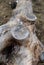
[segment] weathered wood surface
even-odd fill
[[[31,0],[18,0],[18,2],[17,6],[15,10],[13,10],[13,15],[15,15],[15,17],[19,14],[26,19],[33,21],[37,19],[35,15],[33,13],[32,3]],[[33,19],[33,17],[34,17],[34,18]]]
[[[1,36],[0,36],[0,51],[3,48],[3,44],[5,46],[5,43],[2,42],[3,41],[5,42],[5,40],[4,39],[8,38],[5,35],[7,34],[8,35],[8,33],[6,31],[8,31],[9,30],[10,32],[11,28],[16,25],[15,24],[19,24],[17,22],[19,22],[17,17],[20,17],[21,14],[21,12],[23,15],[27,15],[27,9],[29,9],[29,13],[32,13],[34,11],[32,10],[32,4],[31,4],[31,1],[29,0],[29,1],[24,0],[23,1],[22,0],[20,1],[20,0],[18,2],[17,8],[13,11],[14,16],[10,18],[10,20],[8,21],[9,22],[1,26],[0,26],[0,34]],[[6,34],[4,34],[6,32]],[[4,36],[2,37],[2,35]],[[3,40],[1,41],[1,39]],[[24,3],[22,4],[22,3]],[[26,4],[28,4],[26,5]],[[27,6],[25,7],[25,6]],[[22,9],[22,8],[24,8]],[[16,16],[16,15],[18,15]],[[20,4],[21,4],[21,5]],[[17,13],[17,14],[16,14]],[[16,14],[16,15],[15,15]],[[4,35],[3,34],[4,34]],[[2,47],[1,47],[2,46]]]
[[[19,22],[25,23],[24,24],[28,29],[30,34],[28,37],[28,38],[25,39],[25,40],[21,40],[19,41],[19,40],[17,40],[17,43],[15,43],[16,41],[14,42],[15,43],[14,50],[11,54],[12,56],[11,57],[10,60],[7,63],[5,58],[5,61],[7,65],[36,65],[39,60],[39,57],[41,53],[43,51],[43,46],[42,43],[38,39],[35,33],[35,24],[32,24],[32,25],[30,24],[31,22],[30,22],[30,17],[28,17],[28,15],[32,15],[33,14],[32,3],[31,0],[18,0],[18,3],[17,6],[15,10],[13,10],[13,16],[10,18],[10,20],[8,21],[9,22],[1,26],[0,26],[0,51],[2,51],[6,46],[8,46],[9,44],[12,44],[10,42],[8,43],[9,38],[11,40],[11,38],[13,38],[12,33],[11,33],[12,28],[14,28],[17,24],[19,24]],[[18,47],[19,47],[19,50],[18,50]],[[31,18],[31,20],[33,19]],[[34,20],[35,21],[36,18]],[[4,63],[4,60],[3,60]],[[19,46],[17,47],[17,46]],[[3,56],[3,54],[2,55]],[[20,21],[19,20],[20,20]],[[32,21],[33,22],[33,21]],[[7,42],[7,43],[6,42]],[[20,44],[20,45],[19,45]],[[10,56],[9,57],[10,57]]]
[[[17,25],[16,24],[15,22],[12,21],[14,20],[8,22],[8,23],[1,26],[0,27],[0,51],[4,49],[2,48],[4,48],[9,44],[6,44],[7,40],[11,39],[12,37],[11,33],[10,32],[11,28],[15,26],[13,25]]]

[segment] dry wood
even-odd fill
[[[0,51],[2,51],[5,47],[8,46],[9,44],[12,44],[10,42],[8,43],[9,38],[11,40],[11,38],[15,37],[12,34],[11,31],[13,28],[16,27],[17,24],[19,24],[21,22],[21,23],[24,23],[24,25],[28,28],[28,31],[29,31],[30,35],[25,40],[21,40],[19,41],[19,40],[17,40],[17,43],[15,43],[15,45],[14,45],[14,49],[11,54],[12,56],[11,57],[10,60],[8,62],[6,62],[7,65],[36,65],[39,60],[39,56],[40,56],[40,54],[42,53],[43,47],[42,43],[38,39],[35,33],[35,25],[34,24],[31,25],[31,24],[29,24],[31,20],[31,22],[34,22],[36,20],[36,16],[34,15],[34,17],[32,17],[33,15],[32,3],[31,0],[18,0],[18,3],[17,6],[15,10],[13,10],[13,16],[10,18],[10,20],[8,21],[8,23],[5,24],[4,25],[0,26]],[[18,47],[19,47],[19,50],[18,50]],[[30,15],[28,16],[28,15]],[[21,44],[19,45],[19,44]],[[13,31],[14,32],[14,31]],[[15,41],[16,42],[16,41]],[[6,42],[7,42],[7,43]],[[2,54],[3,55],[3,54]],[[10,56],[9,57],[10,57]]]
[[[9,20],[9,22],[1,26],[0,27],[0,51],[4,49],[2,48],[5,48],[8,44],[9,43],[6,44],[7,41],[12,38],[11,32],[10,31],[12,27],[15,27],[13,26],[17,24],[12,21],[10,22]]]
[[[29,1],[26,1],[26,0],[23,1],[21,0],[21,1],[18,1],[18,5],[17,5],[17,8],[15,9],[16,12],[13,12],[13,13],[16,13],[17,12],[17,14],[16,15],[14,14],[16,17],[13,16],[13,17],[10,18],[10,20],[8,21],[8,23],[5,24],[4,25],[0,26],[0,50],[5,47],[6,44],[5,43],[3,43],[3,41],[5,42],[5,40],[4,39],[8,38],[6,37],[6,34],[8,35],[8,33],[7,32],[10,31],[12,27],[14,27],[16,24],[18,24],[19,22],[17,16],[19,17],[21,13],[21,11],[24,16],[26,14],[27,15],[27,11],[29,9],[29,13],[32,13],[33,10],[32,10],[32,5],[30,0]],[[25,8],[25,6],[27,7]],[[26,3],[26,2],[28,2]],[[22,3],[24,3],[22,4]],[[30,4],[28,5],[28,4]],[[22,8],[24,8],[22,9]],[[28,8],[26,9],[26,8]],[[26,12],[25,11],[26,10]],[[11,34],[9,33],[11,35]],[[20,5],[21,4],[21,5]],[[27,5],[26,5],[27,4]],[[19,5],[20,5],[20,6]],[[20,8],[20,9],[19,8]],[[21,10],[20,10],[21,9]],[[20,12],[20,13],[19,12]],[[19,14],[19,15],[18,14]],[[17,15],[17,16],[16,16]],[[6,33],[6,34],[5,33]],[[9,38],[9,37],[8,37]],[[1,41],[2,40],[2,41]],[[3,46],[4,46],[4,47]]]

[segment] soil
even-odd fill
[[[44,44],[44,0],[37,0],[33,1],[33,6],[34,12],[37,17],[36,25],[37,31],[36,32],[38,37],[43,44]]]
[[[36,27],[37,31],[36,29],[36,33],[39,39],[43,44],[44,46],[44,0],[33,0],[33,9],[36,16],[37,16]],[[41,63],[41,61],[37,64],[40,65],[44,65],[44,63]]]
[[[12,14],[12,10],[10,4],[9,6],[9,2],[12,0],[0,0],[0,25],[6,23],[10,18]]]

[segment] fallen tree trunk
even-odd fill
[[[15,15],[15,17],[14,16],[10,18],[10,20],[8,21],[9,22],[1,26],[0,26],[0,50],[3,49],[6,46],[6,43],[3,43],[3,40],[5,42],[6,39],[7,38],[9,39],[11,37],[11,34],[9,33],[10,34],[9,36],[10,36],[10,37],[7,36],[8,35],[8,31],[10,31],[12,27],[13,27],[20,22],[17,20],[17,16],[20,17],[22,11],[22,14],[24,14],[22,15],[23,16],[23,15],[28,15],[28,12],[27,11],[29,9],[29,14],[32,14],[33,13],[33,10],[32,10],[32,4],[30,0],[29,1],[26,1],[26,0],[23,1],[21,0],[21,1],[18,1],[18,5],[17,5],[17,8],[13,11],[13,13]],[[25,10],[26,10],[26,13]],[[26,5],[26,4],[28,4]],[[27,6],[25,7],[25,6]],[[24,8],[22,9],[22,8]],[[18,15],[16,16],[16,15]],[[22,3],[23,3],[23,4]],[[20,4],[21,4],[21,5]],[[20,6],[19,6],[20,5]],[[20,13],[19,13],[20,12]],[[16,13],[17,13],[17,14]],[[16,14],[16,15],[15,15]],[[2,41],[1,41],[2,40]]]
[[[0,51],[2,51],[7,46],[11,44],[8,40],[11,40],[13,37],[15,41],[15,39],[14,36],[12,35],[11,31],[13,28],[16,27],[16,25],[18,25],[20,23],[22,24],[23,23],[23,25],[25,25],[25,27],[28,29],[29,32],[29,36],[28,37],[26,37],[26,39],[23,39],[23,40],[21,39],[21,40],[19,40],[17,39],[17,43],[15,43],[15,46],[14,46],[14,51],[12,52],[12,58],[8,62],[5,63],[9,65],[22,65],[23,64],[23,65],[36,65],[36,64],[39,61],[39,57],[43,49],[43,46],[41,43],[38,39],[35,33],[35,27],[34,26],[35,24],[30,24],[32,22],[32,23],[34,22],[35,23],[35,21],[37,19],[36,16],[33,14],[32,4],[30,0],[27,1],[27,0],[19,0],[17,6],[15,10],[13,10],[13,16],[11,17],[10,20],[8,21],[9,22],[1,26],[0,26]],[[20,49],[19,51],[17,47],[17,44]],[[17,51],[17,53],[15,53]],[[15,55],[13,56],[13,54]],[[16,48],[16,51],[15,51]],[[21,44],[19,45],[19,44]],[[37,53],[39,53],[37,54]],[[2,54],[2,55],[4,55]],[[35,62],[37,62],[35,63]],[[21,27],[22,28],[22,27]],[[19,28],[18,28],[19,29]],[[25,30],[25,29],[24,29]],[[19,31],[19,30],[18,31]],[[21,30],[22,31],[22,30]],[[23,35],[23,34],[22,34]],[[19,35],[18,35],[19,36]],[[16,42],[16,41],[15,42]],[[7,42],[7,43],[6,42]],[[18,50],[18,51],[17,50]],[[5,61],[6,61],[6,60]],[[14,61],[14,62],[13,61]],[[12,62],[12,63],[11,63]]]
[[[36,36],[36,35],[33,31],[32,33],[33,29],[33,25],[29,25],[31,26],[28,26],[30,33],[30,37],[29,35],[28,39],[20,41],[17,40],[17,44],[16,42],[14,42],[15,44],[14,49],[11,54],[11,57],[7,63],[8,65],[12,65],[10,64],[15,65],[15,64],[18,65],[23,65],[21,64],[25,65],[26,62],[26,65],[30,65],[28,64],[32,65],[35,64],[36,65],[38,63],[40,54],[43,52],[43,47],[41,43]],[[20,44],[20,45],[19,46],[19,44]]]

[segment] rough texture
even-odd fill
[[[38,37],[44,45],[44,0],[35,0],[37,1],[33,1],[33,8],[34,12],[36,15],[38,19],[37,20],[36,25],[37,31],[36,32]]]
[[[1,51],[0,55],[1,56],[0,59],[3,60],[0,62],[0,65],[3,62],[4,64],[7,64],[7,65],[22,65],[23,64],[23,65],[36,65],[38,63],[39,60],[39,57],[42,51],[43,51],[43,46],[40,41],[38,39],[35,33],[35,25],[34,24],[30,24],[30,21],[28,21],[26,20],[24,21],[24,19],[21,16],[23,16],[23,15],[27,16],[25,14],[25,10],[24,11],[21,9],[20,13],[17,13],[18,15],[14,17],[13,15],[12,19],[10,19],[10,21],[7,24],[10,26],[10,29],[11,29],[11,27],[13,28],[13,27],[16,23],[18,18],[20,19],[21,18],[21,21],[22,21],[22,19],[23,19],[23,23],[24,23],[24,25],[29,29],[30,35],[26,40],[23,40],[23,41],[18,41],[18,40],[13,39],[11,40],[11,38],[10,38],[10,42],[7,40],[7,43],[9,42],[9,44],[12,44],[8,46],[8,44],[7,44],[8,47],[6,47],[5,49]],[[21,12],[24,14],[22,15]],[[24,9],[25,9],[25,6],[24,6]],[[3,27],[1,26],[0,28]],[[4,39],[5,37],[3,36]],[[30,10],[32,10],[31,8]],[[33,13],[32,11],[31,13]],[[9,30],[9,32],[11,31]],[[25,3],[25,2],[23,1]],[[26,11],[28,11],[26,10]],[[26,13],[27,14],[27,12]],[[5,35],[7,35],[5,34]],[[12,50],[10,51],[10,50]],[[25,0],[26,1],[26,0]],[[22,3],[22,2],[21,3]],[[26,4],[25,4],[26,5]],[[31,5],[32,6],[32,5]],[[20,8],[21,8],[21,7]],[[19,9],[18,9],[19,10]],[[15,13],[16,13],[16,12]],[[15,14],[14,14],[15,15]],[[9,24],[8,24],[9,23]],[[12,24],[12,25],[11,24]],[[7,33],[7,32],[6,32]],[[11,36],[11,35],[10,35]],[[5,40],[4,40],[5,41]],[[3,43],[2,43],[3,44]],[[4,45],[3,45],[4,46]],[[37,54],[38,53],[38,54]],[[35,63],[36,62],[36,63]]]

